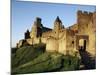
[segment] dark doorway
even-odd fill
[[[82,42],[80,43],[79,44],[79,50],[84,51],[86,51],[86,40],[82,39],[78,40]]]
[[[84,51],[86,51],[86,40],[84,40],[83,52]]]

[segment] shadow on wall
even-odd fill
[[[89,53],[85,50],[83,50],[82,46],[79,50],[79,51],[81,58],[81,64],[85,65],[84,66],[84,67],[80,69],[84,70],[91,69],[96,69],[96,62],[95,57],[92,57],[90,53]]]

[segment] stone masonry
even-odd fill
[[[65,55],[73,51],[78,51],[80,47],[83,47],[84,49],[85,50],[94,56],[95,56],[96,50],[95,52],[96,48],[96,12],[88,12],[84,11],[84,12],[79,10],[78,12],[77,10],[77,23],[72,25],[72,26],[65,28],[62,22],[58,16],[57,17],[55,21],[54,22],[54,28],[52,29],[48,28],[43,26],[42,21],[42,19],[38,17],[36,19],[34,22],[33,26],[32,27],[31,31],[27,30],[24,35],[25,35],[25,38],[19,41],[19,43],[17,43],[17,46],[18,48],[23,46],[26,45],[31,45],[35,44],[42,43],[46,44],[46,51],[51,52],[56,52],[61,53]]]

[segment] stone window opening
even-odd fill
[[[74,41],[72,41],[72,44],[74,44]]]
[[[72,46],[74,49],[74,41],[72,41]]]

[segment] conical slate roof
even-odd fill
[[[58,15],[55,21],[56,22],[61,22],[61,21]]]

